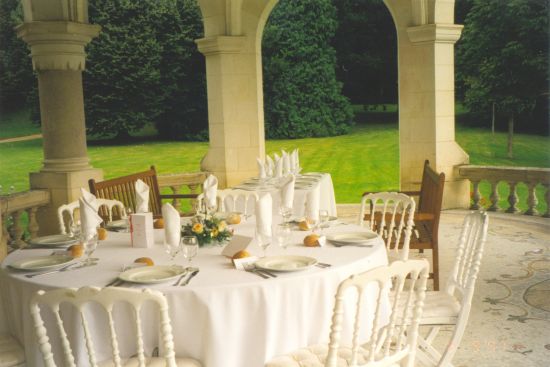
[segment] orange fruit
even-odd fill
[[[236,213],[231,213],[226,219],[227,223],[230,224],[234,225],[235,224],[239,224],[241,221],[241,217],[240,215]]]
[[[104,228],[98,228],[97,231],[98,236],[98,240],[106,240],[107,238],[107,230]]]
[[[298,223],[299,229],[303,231],[306,231],[310,229],[310,225],[309,225],[308,221],[304,220]]]
[[[318,239],[319,241],[319,236],[315,234],[310,234],[304,238],[304,245],[308,247],[314,247],[319,246]]]
[[[67,251],[69,252],[72,257],[77,258],[81,257],[83,255],[84,249],[82,244],[80,242],[79,244],[75,244],[68,247]]]
[[[163,218],[158,218],[160,219],[155,220],[153,224],[153,227],[156,229],[160,229],[164,228],[164,222]]]
[[[241,250],[234,254],[232,257],[233,260],[238,259],[247,258],[245,257],[250,257],[251,255],[248,251],[244,250]]]
[[[148,266],[153,266],[154,264],[153,260],[151,258],[147,257],[141,257],[134,260],[134,263],[142,263],[147,265]]]

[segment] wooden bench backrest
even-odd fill
[[[441,211],[445,178],[444,172],[439,174],[430,167],[428,159],[426,160],[424,166],[418,206],[418,212],[423,213],[432,213],[434,216],[434,223],[437,228]]]
[[[123,203],[126,208],[131,208],[134,213],[136,209],[135,188],[135,182],[140,179],[149,186],[149,208],[153,215],[157,216],[161,215],[161,205],[160,195],[155,167],[151,166],[149,170],[117,178],[97,182],[93,179],[89,179],[89,184],[90,192],[99,198],[112,199],[118,200]]]

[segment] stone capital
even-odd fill
[[[81,71],[85,69],[85,61],[86,55],[84,47],[95,37],[99,34],[101,28],[99,25],[95,25],[65,21],[36,21],[21,24],[16,29],[17,35],[25,41],[30,47],[33,66],[33,70],[70,70]]]
[[[454,44],[460,37],[463,27],[462,25],[452,24],[425,24],[427,25],[416,26],[407,28],[407,33],[410,41],[414,44],[439,43],[447,43]]]
[[[216,54],[233,54],[240,53],[243,49],[245,43],[246,37],[242,36],[214,36],[195,40],[199,50],[202,54],[206,56]]]

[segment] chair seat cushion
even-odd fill
[[[179,367],[202,367],[201,363],[193,359],[189,358],[176,358],[176,365]],[[161,357],[154,357],[152,358],[146,358],[146,366],[151,367],[166,367],[166,359]],[[122,361],[122,366],[127,367],[138,367],[139,363],[137,358],[131,358]],[[113,367],[116,365],[111,361],[100,363],[100,367]]]
[[[265,367],[324,367],[326,358],[328,353],[328,345],[315,345],[297,350],[287,355],[277,357],[265,364]],[[347,367],[351,358],[351,347],[344,346],[340,346],[338,352],[338,359],[337,366]],[[358,364],[364,364],[367,362],[368,352],[364,349],[360,347],[358,355]]]
[[[13,337],[5,335],[0,335],[0,367],[13,367],[22,365],[25,361],[24,351],[20,345]]]

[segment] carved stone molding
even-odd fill
[[[452,24],[428,24],[424,25],[407,28],[407,33],[410,41],[415,44],[432,43],[449,43],[454,44],[460,37],[463,27],[462,25]]]
[[[205,56],[215,54],[235,54],[241,52],[245,43],[246,37],[242,36],[217,36],[215,37],[210,37],[199,39],[195,41],[197,45],[200,52]]]

